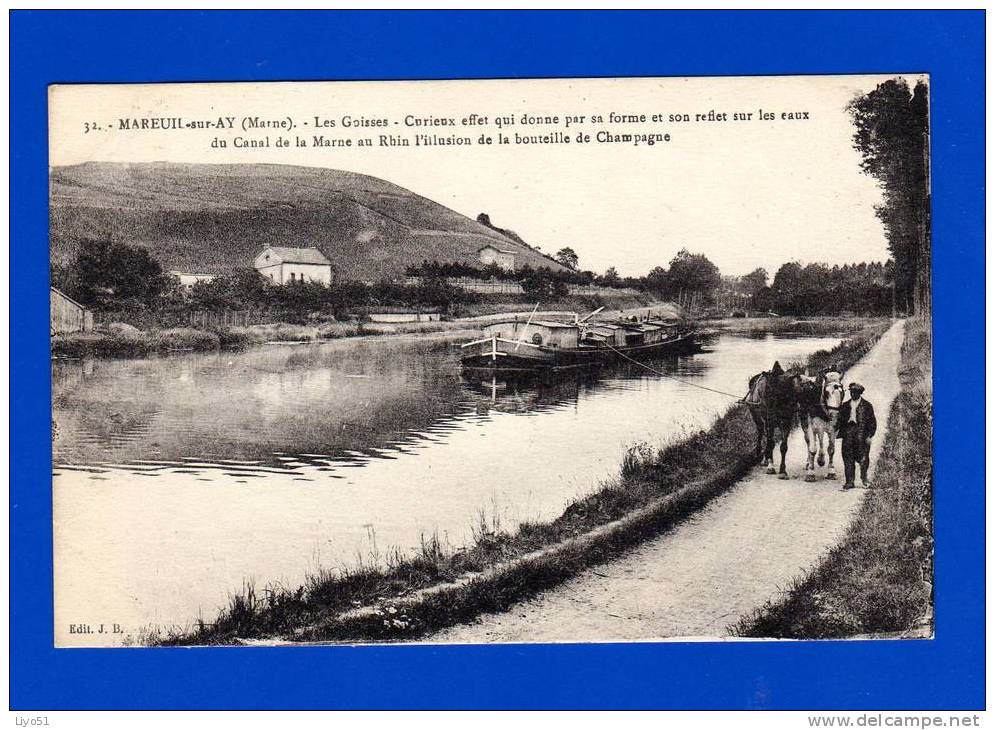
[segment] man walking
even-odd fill
[[[837,430],[842,442],[842,458],[844,463],[845,481],[842,490],[848,490],[855,487],[854,481],[857,463],[859,463],[861,480],[864,487],[868,486],[869,449],[872,438],[876,431],[876,420],[872,404],[863,398],[864,386],[852,381],[849,386],[850,400],[844,402],[840,408],[837,423]]]

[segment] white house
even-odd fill
[[[500,249],[493,245],[488,244],[478,249],[479,260],[485,265],[496,264],[505,271],[514,271],[516,267],[516,263],[515,259],[516,253],[514,250],[504,249]]]
[[[265,246],[254,259],[254,268],[272,282],[281,285],[308,281],[329,285],[332,281],[332,265],[322,252],[314,247],[303,248]]]
[[[192,289],[194,285],[200,282],[211,282],[216,278],[216,274],[198,273],[187,272],[176,270],[170,270],[168,273],[179,280],[180,286],[186,289]]]

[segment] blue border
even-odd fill
[[[18,11],[11,14],[11,276],[10,561],[10,704],[15,709],[238,708],[348,708],[975,709],[984,708],[984,12],[876,12],[460,13],[36,12]],[[53,649],[48,353],[46,84],[57,82],[99,82],[496,77],[723,75],[887,72],[924,71],[932,74],[936,427],[937,638],[933,641],[545,646],[268,648],[110,651]]]

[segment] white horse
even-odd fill
[[[815,467],[816,463],[821,467],[826,465],[826,454],[828,450],[828,466],[826,479],[836,479],[834,463],[836,426],[840,407],[843,401],[843,374],[838,367],[824,372],[821,377],[803,375],[799,400],[800,414],[800,422],[808,449],[805,481],[816,481]]]

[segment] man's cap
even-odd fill
[[[855,390],[859,392],[859,393],[863,393],[865,389],[864,386],[856,382],[851,382],[848,387],[851,390]]]

